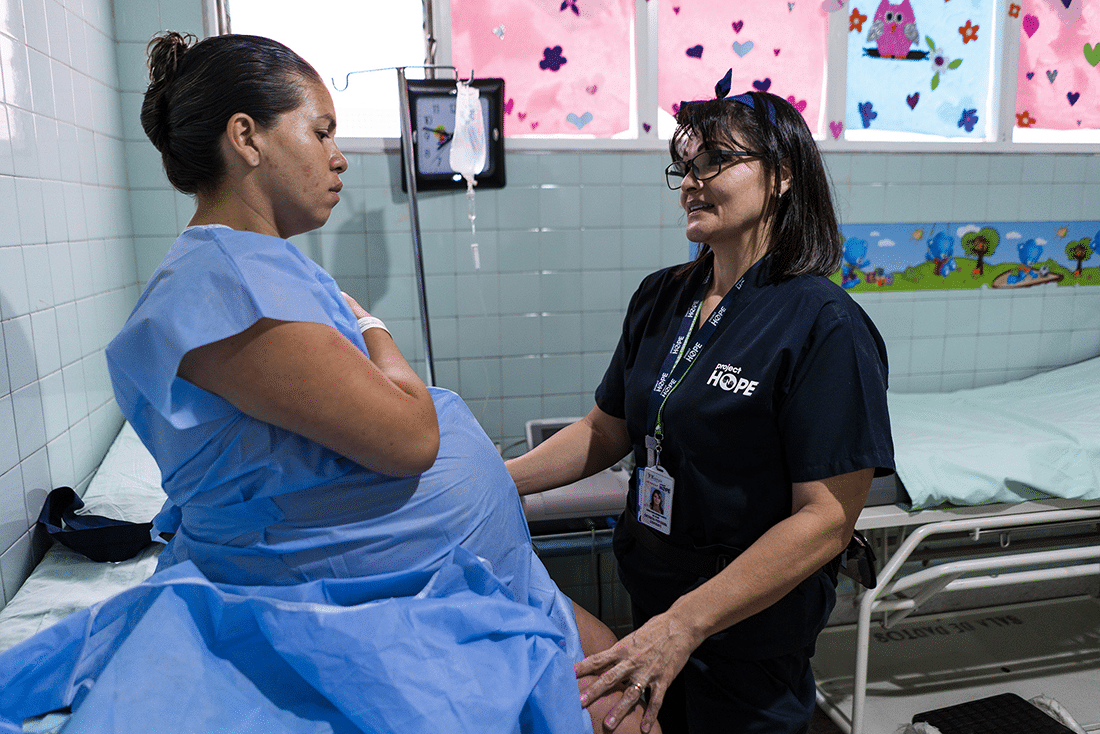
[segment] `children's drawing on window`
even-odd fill
[[[505,135],[581,135],[607,139],[630,130],[635,2],[626,0],[451,0],[452,62],[464,78],[472,68],[477,77],[499,77],[505,79]]]
[[[988,138],[992,114],[988,108],[994,44],[994,0],[949,1],[939,0],[852,0],[848,4],[848,64],[845,126],[850,130],[904,132],[950,137]]]
[[[1100,129],[1100,3],[1083,0],[1012,0],[1009,11],[1010,18],[1018,18],[1020,37],[1015,126],[1019,128],[1038,128],[1056,130]]]
[[[767,91],[785,98],[798,108],[815,135],[822,128],[824,83],[826,71],[829,8],[819,0],[802,0],[760,3],[732,3],[727,0],[663,0],[659,5],[658,93],[661,115],[674,116],[681,100],[714,99],[714,82],[732,67],[731,94],[749,91]],[[838,13],[833,22],[844,20]]]

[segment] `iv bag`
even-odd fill
[[[486,137],[485,124],[480,103],[478,90],[462,80],[457,81],[456,119],[449,160],[451,169],[462,175],[467,184],[468,217],[471,223],[471,233],[476,236],[474,195],[475,175],[485,168],[487,152],[485,142]],[[475,269],[480,269],[478,246],[475,240],[471,245]]]
[[[474,186],[474,177],[484,169],[486,161],[485,124],[479,99],[479,92],[467,82],[459,80],[457,85],[456,115],[454,136],[452,141],[449,161],[451,169],[461,174],[470,186]]]

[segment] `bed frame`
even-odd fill
[[[929,509],[911,512],[897,505],[865,507],[857,525],[878,547],[881,568],[876,588],[856,594],[854,601],[858,609],[850,685],[830,685],[830,681],[819,681],[818,694],[819,705],[846,733],[864,734],[868,699],[868,669],[871,649],[872,615],[881,614],[881,629],[890,630],[938,595],[1041,581],[1087,577],[1100,578],[1100,502],[1054,499],[1010,504]],[[997,538],[1001,552],[990,553],[988,547],[976,548],[969,554],[953,549],[954,559],[913,569],[915,553],[937,540],[967,538],[974,543],[989,535]],[[1012,544],[1013,535],[1036,529],[1063,532],[1078,526],[1097,539],[1091,544],[1081,545],[1079,541],[1060,542],[1055,538],[1042,547],[1020,550]],[[896,529],[896,549],[887,548],[887,529]],[[850,712],[843,709],[847,695],[851,696]],[[1095,627],[1100,634],[1100,613]],[[907,715],[894,725],[907,723]]]

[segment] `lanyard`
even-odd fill
[[[678,330],[677,337],[665,358],[660,374],[650,395],[648,410],[648,426],[652,426],[652,432],[646,437],[647,457],[649,465],[657,465],[663,431],[662,415],[664,406],[671,394],[681,383],[702,349],[714,333],[723,317],[730,308],[745,281],[743,276],[724,297],[718,306],[696,332],[695,328],[701,308],[702,296],[710,282],[712,273],[709,273],[700,288],[700,294],[683,318]]]

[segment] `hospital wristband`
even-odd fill
[[[368,330],[374,328],[380,328],[388,333],[388,330],[384,324],[379,318],[372,316],[369,316],[358,319],[358,324],[360,331],[364,333]]]

